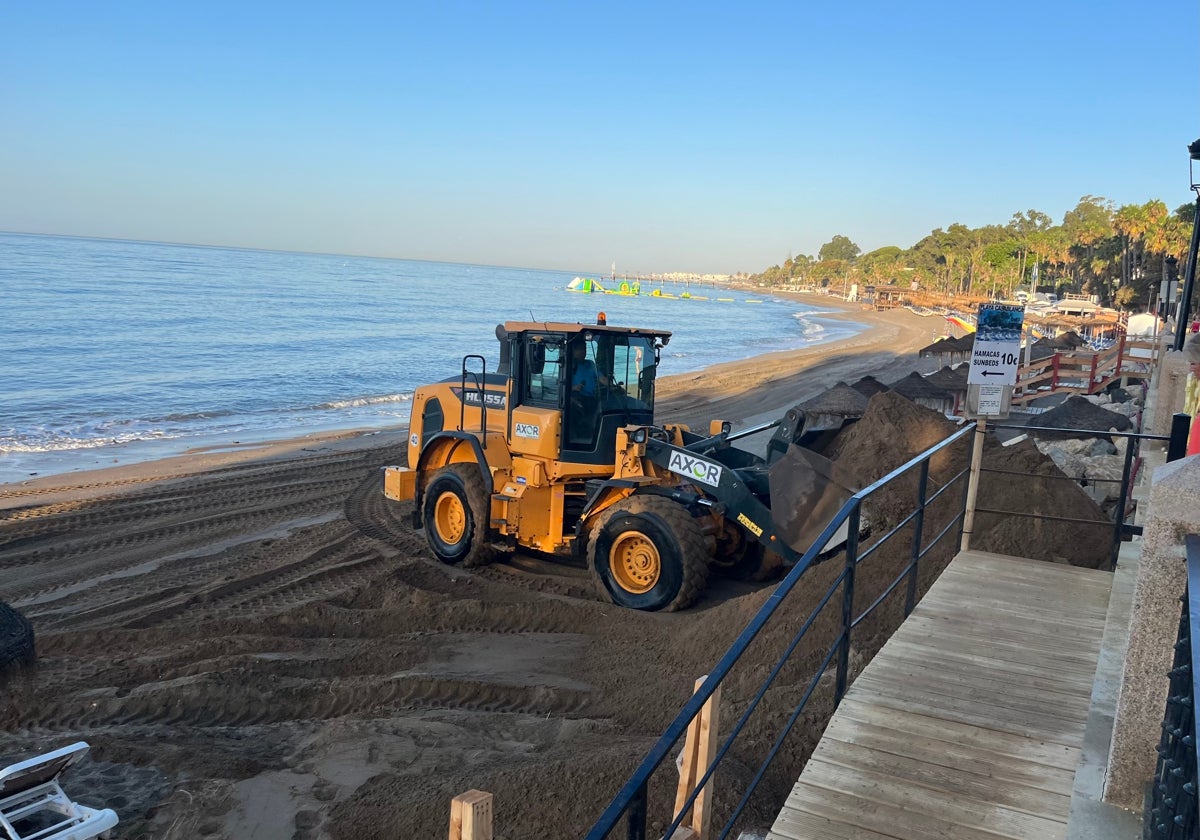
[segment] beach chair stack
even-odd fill
[[[118,823],[118,815],[111,809],[96,810],[73,801],[63,790],[59,782],[60,775],[84,756],[90,748],[84,741],[73,744],[0,769],[0,840],[86,840],[104,836]]]

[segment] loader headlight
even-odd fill
[[[634,431],[630,438],[634,444],[644,444],[647,440],[647,430],[643,427]]]

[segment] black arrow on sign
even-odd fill
[[[990,376],[997,375],[1001,376],[1005,375],[1004,372],[983,371],[981,375],[986,376]]]

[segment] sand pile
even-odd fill
[[[1066,480],[1052,459],[1042,454],[1028,441],[1004,447],[990,436],[986,442],[977,510],[1006,511],[1010,514],[978,513],[971,547],[976,549],[1095,568],[1107,565],[1112,525],[1097,505],[1075,482]],[[939,413],[920,407],[890,391],[873,397],[863,418],[840,434],[825,453],[853,471],[866,486],[951,434],[958,427]],[[883,489],[866,507],[874,527],[891,527],[910,511],[917,492],[916,470],[892,487]],[[969,439],[938,454],[931,462],[929,496],[969,464]],[[1098,524],[1051,522],[1028,514],[1051,515],[1093,521]],[[939,530],[948,520],[940,507],[932,518]],[[958,504],[957,488],[946,492]]]

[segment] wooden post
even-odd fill
[[[686,733],[673,819],[678,817],[700,778],[708,769],[717,749],[721,688],[719,684],[690,724]],[[710,778],[696,798],[689,813],[669,840],[708,840],[710,831],[713,785],[714,778]],[[696,680],[694,691],[698,691],[703,686],[706,676]]]
[[[493,794],[477,790],[470,790],[454,798],[451,803],[451,810],[449,840],[493,840]]]
[[[1051,392],[1057,390],[1061,360],[1061,354],[1057,352],[1052,356],[1052,369]]]
[[[982,416],[977,418],[976,428],[974,437],[961,541],[960,546],[960,551],[967,551],[970,547],[970,540],[973,529],[983,449],[986,431],[986,419]]]

